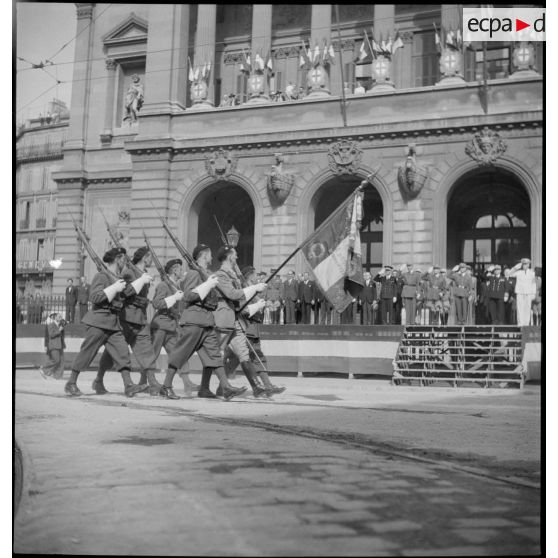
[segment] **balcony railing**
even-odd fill
[[[40,219],[36,219],[36,228],[38,229],[42,229],[46,228],[46,218],[38,218]]]
[[[53,157],[62,156],[63,142],[58,142],[54,143],[48,143],[41,145],[22,146],[17,148],[16,153],[17,160],[38,158],[45,157]]]

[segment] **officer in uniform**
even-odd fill
[[[437,325],[440,323],[443,312],[443,299],[446,292],[446,282],[441,273],[441,267],[436,265],[437,266],[430,267],[427,272],[423,276],[425,283],[425,287],[426,307],[429,312],[429,323],[432,325]]]
[[[263,321],[263,313],[261,309],[261,299],[256,295],[254,303],[247,306],[243,313],[247,323],[246,332],[245,330],[250,359],[269,394],[278,394],[284,392],[286,388],[274,386],[271,382],[267,371],[262,368],[268,362],[261,348],[260,333],[260,325]],[[224,363],[228,377],[232,374],[240,362],[229,344],[225,350]],[[258,282],[254,267],[248,266],[241,271],[245,280],[248,285],[256,285]]]
[[[182,285],[184,308],[179,320],[180,333],[174,348],[171,352],[168,359],[168,370],[164,385],[168,388],[172,386],[172,380],[177,371],[186,363],[193,353],[197,352],[203,366],[201,384],[197,397],[206,398],[216,398],[215,394],[210,391],[210,381],[213,371],[218,376],[225,400],[228,400],[246,391],[246,387],[234,388],[228,381],[223,365],[213,311],[217,308],[218,294],[215,288],[219,282],[217,276],[209,274],[208,269],[212,259],[211,251],[208,246],[201,244],[194,248],[192,256],[209,277],[204,281],[199,271],[195,270],[189,270],[184,278]]]
[[[405,312],[405,323],[408,325],[415,325],[416,314],[417,310],[417,298],[421,276],[420,272],[414,272],[412,265],[403,264],[400,269],[401,273],[400,280],[402,287],[401,295]]]
[[[492,272],[492,276],[488,279],[487,283],[486,296],[488,300],[488,307],[491,323],[495,325],[503,325],[505,320],[505,303],[508,299],[509,295],[508,290],[508,283],[506,279],[501,273],[501,265],[495,265],[492,270],[489,268]]]
[[[456,324],[461,325],[465,325],[467,320],[467,313],[468,309],[467,305],[472,286],[471,278],[467,275],[466,270],[467,267],[465,263],[461,263],[453,268],[452,272],[449,276],[452,281],[452,294],[455,307],[455,316]]]
[[[144,388],[133,383],[130,376],[131,365],[127,343],[122,331],[119,315],[123,305],[122,291],[126,288],[126,283],[122,278],[115,281],[113,277],[118,275],[124,267],[126,251],[122,248],[113,248],[104,254],[103,259],[113,276],[109,275],[106,271],[100,271],[94,276],[90,290],[90,300],[92,307],[83,318],[82,323],[87,326],[84,339],[72,365],[71,376],[65,386],[65,392],[73,397],[83,395],[77,386],[77,380],[79,373],[90,365],[102,345],[106,348],[104,353],[109,354],[117,369],[122,375],[126,396],[132,397]],[[101,379],[99,386],[96,379],[92,385],[96,392],[106,392]]]
[[[156,359],[151,342],[151,338],[146,309],[149,302],[147,296],[150,284],[153,279],[147,272],[147,268],[152,264],[152,257],[147,247],[140,247],[134,254],[132,261],[140,271],[142,275],[130,267],[125,267],[122,273],[122,277],[126,282],[126,287],[122,293],[124,298],[124,304],[120,314],[122,329],[126,341],[131,348],[141,370],[140,384],[147,391],[149,384],[149,393],[153,396],[160,395],[169,399],[174,399],[178,398],[172,391],[168,392],[157,380],[155,376],[156,366]],[[113,361],[109,353],[104,352],[100,360],[95,384],[97,393],[106,393],[102,380],[106,371],[112,367]]]
[[[377,305],[376,285],[371,278],[371,274],[367,271],[363,272],[364,285],[359,295],[359,299],[362,310],[362,325],[374,325],[374,305]]]
[[[263,283],[258,283],[242,288],[241,281],[235,271],[237,256],[235,248],[229,246],[225,246],[220,248],[217,254],[217,260],[221,263],[221,267],[215,274],[218,280],[219,291],[219,299],[217,308],[214,313],[216,326],[222,335],[223,351],[227,344],[237,358],[244,373],[252,388],[254,397],[267,396],[271,395],[271,390],[266,389],[259,380],[256,369],[251,361],[246,336],[247,323],[245,318],[236,314],[240,307],[257,293],[265,291],[267,285]],[[248,312],[251,316],[265,307],[265,300],[260,300],[247,306]]]
[[[161,350],[164,345],[168,357],[175,347],[178,336],[178,321],[180,317],[180,302],[185,294],[180,290],[179,283],[182,273],[182,261],[178,259],[172,259],[165,264],[165,271],[174,289],[163,280],[157,286],[152,303],[156,312],[151,322],[151,338],[154,354],[157,359],[160,354]],[[194,384],[190,379],[187,371],[181,370],[180,375],[184,385],[184,390],[186,394],[199,390],[200,386]],[[164,383],[169,394],[175,395],[172,389],[172,378]]]
[[[380,304],[382,324],[387,325],[395,324],[394,306],[397,301],[397,279],[393,276],[393,267],[388,265],[382,268],[378,274],[374,277],[374,281],[381,283],[380,296]]]
[[[517,325],[524,326],[531,325],[531,312],[532,302],[535,298],[537,293],[537,285],[534,271],[530,269],[531,263],[528,258],[523,258],[520,262],[512,268],[510,276],[515,278],[516,282],[514,288],[516,297],[517,319]]]

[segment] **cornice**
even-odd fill
[[[418,130],[405,129],[364,133],[358,130],[352,131],[340,128],[336,135],[331,136],[331,129],[321,130],[313,136],[307,135],[294,137],[277,138],[278,134],[268,133],[269,139],[264,137],[252,140],[238,140],[232,143],[231,138],[222,137],[211,138],[206,145],[200,145],[200,140],[194,145],[180,145],[180,141],[165,139],[165,146],[154,145],[157,140],[133,140],[125,143],[125,150],[135,157],[158,159],[162,155],[166,158],[175,158],[190,154],[194,155],[211,153],[221,148],[237,153],[244,152],[256,155],[261,152],[278,151],[282,149],[297,150],[302,149],[307,152],[325,152],[331,144],[343,139],[357,142],[364,149],[406,144],[410,141],[423,143],[458,142],[466,142],[485,126],[500,133],[513,132],[513,138],[525,135],[533,135],[533,131],[539,130],[542,134],[542,120],[536,120],[508,123],[499,123],[486,120],[475,124],[425,128]]]

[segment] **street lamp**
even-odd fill
[[[236,230],[234,226],[232,226],[226,234],[227,244],[235,249],[238,244],[240,236],[239,232]]]

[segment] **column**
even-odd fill
[[[253,4],[252,15],[252,29],[251,56],[252,68],[254,63],[256,54],[260,55],[266,65],[271,49],[272,19],[272,4]],[[262,71],[252,71],[248,81],[248,89],[251,94],[247,104],[252,104],[265,103],[269,102],[267,77],[268,73],[267,67]]]
[[[195,36],[194,58],[193,61],[194,68],[198,70],[200,74],[191,85],[191,95],[194,104],[188,110],[206,110],[214,107],[214,78],[216,27],[216,20],[217,4],[198,4],[197,24]],[[209,75],[205,77],[201,76],[202,68],[210,62],[211,66]]]
[[[376,4],[374,7],[374,23],[373,27],[374,33],[374,39],[377,43],[388,42],[390,38],[393,40],[395,33],[395,8],[394,4]],[[392,80],[392,73],[393,71],[391,54],[385,54],[374,57],[371,65],[371,69],[373,80],[373,84],[370,90],[375,93],[389,91],[393,91],[395,86]]]
[[[331,39],[332,5],[328,4],[312,4],[311,25],[310,49],[314,52],[316,44],[323,50],[324,39],[329,46]],[[329,70],[320,64],[312,68],[308,71],[308,85],[311,89],[310,93],[306,98],[324,97],[330,95],[329,82]]]
[[[176,112],[184,110],[186,106],[186,88],[189,20],[190,8],[189,4],[154,4],[150,6],[146,61],[146,69],[144,99],[144,105],[140,111],[140,116],[145,114],[163,112]]]
[[[95,7],[90,3],[76,3],[77,20],[73,76],[69,127],[67,141],[65,145],[65,150],[78,149],[84,149],[88,116],[88,100],[90,85],[90,74],[93,45],[94,22],[92,18]],[[72,162],[78,167],[81,163],[81,159],[78,154],[79,161]],[[65,166],[68,166],[68,158],[65,154]]]
[[[101,135],[101,141],[103,145],[110,145],[112,138],[112,134],[114,110],[115,81],[117,64],[115,60],[108,57],[105,61],[107,76],[106,98],[105,105],[105,112],[104,129]]]
[[[449,32],[455,36],[458,29],[461,29],[462,25],[461,15],[462,11],[462,5],[442,5],[441,10],[441,24],[442,28],[438,32],[444,36],[440,38],[443,45],[440,56],[440,65],[441,79],[435,85],[457,85],[465,83],[464,76],[464,70],[463,51],[462,44],[454,45],[446,40]]]

